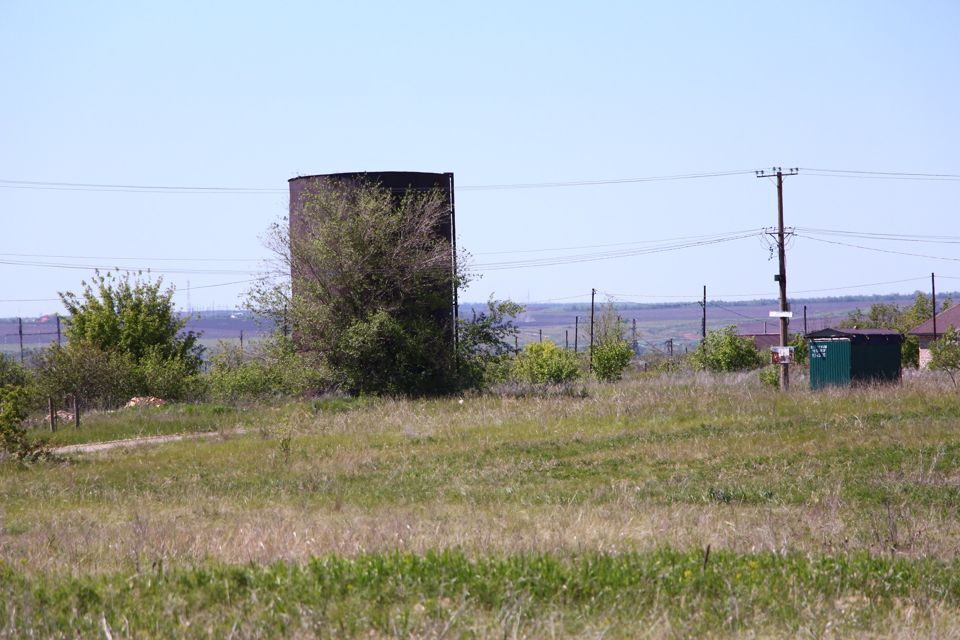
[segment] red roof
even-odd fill
[[[951,326],[960,331],[960,304],[957,304],[936,315],[937,335],[942,334],[945,330]],[[933,335],[933,318],[930,319],[909,331],[910,335]]]

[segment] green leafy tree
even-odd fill
[[[901,348],[902,366],[915,368],[919,366],[919,339],[915,336],[909,335],[909,331],[931,318],[934,310],[931,297],[922,292],[917,292],[912,304],[903,307],[889,303],[875,303],[865,312],[859,308],[849,313],[847,318],[839,324],[841,328],[881,328],[897,331],[905,335]],[[944,299],[941,305],[940,312],[953,305],[951,299]]]
[[[756,369],[765,362],[750,338],[738,336],[734,325],[716,330],[708,331],[706,337],[695,351],[690,356],[692,363],[699,368],[715,372],[727,372]]]
[[[930,367],[933,370],[945,371],[950,377],[955,387],[957,386],[957,375],[960,371],[960,335],[954,327],[949,327],[939,338],[930,345],[931,356]]]
[[[577,356],[573,352],[561,348],[548,339],[542,342],[527,344],[522,352],[516,357],[513,367],[513,377],[520,382],[536,384],[560,384],[574,381],[580,378],[582,374]]]

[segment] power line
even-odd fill
[[[105,192],[181,193],[238,194],[256,195],[286,193],[288,189],[280,188],[252,187],[147,185],[133,184],[42,181],[0,179],[0,188],[50,190],[96,191]],[[729,170],[721,171],[653,176],[607,179],[545,182],[465,185],[458,186],[456,190],[503,190],[572,187],[670,181],[698,179],[741,175],[752,173],[752,170]]]
[[[152,261],[187,262],[263,262],[266,258],[220,258],[198,257],[179,258],[163,257],[130,257],[108,256],[89,256],[46,254],[16,253],[0,253],[0,256],[7,257],[68,259],[75,260],[110,260],[129,261],[133,260]]]
[[[709,240],[703,240],[687,242],[681,242],[651,247],[596,253],[578,254],[521,260],[484,263],[475,263],[470,267],[482,271],[488,271],[553,266],[614,259],[659,253],[734,241],[759,235],[759,230],[747,233],[719,237]]]
[[[955,258],[949,257],[898,251],[843,242],[814,237],[809,235],[803,235],[797,234],[798,237],[803,237],[818,242],[861,249],[871,251],[890,254],[900,255],[955,262],[960,262],[960,258]]]
[[[584,180],[530,183],[517,183],[478,185],[468,185],[457,188],[463,190],[500,190],[549,188],[606,185],[619,184],[686,180],[743,175],[753,173],[753,170],[731,170],[724,171],[668,175],[612,179]]]
[[[748,229],[721,233],[690,236],[688,236],[651,240],[644,240],[603,244],[572,246],[550,248],[528,249],[520,249],[484,252],[477,252],[472,255],[502,255],[532,253],[538,253],[611,247],[622,246],[632,246],[644,244],[651,244],[686,240],[709,239],[725,237],[737,234],[750,234],[758,232],[754,229]]]
[[[211,275],[218,274],[249,275],[256,272],[249,270],[225,269],[193,269],[183,268],[155,269],[148,267],[120,267],[116,265],[76,264],[49,262],[17,260],[6,260],[0,259],[0,264],[15,266],[21,266],[47,268],[79,270],[93,270],[166,274],[188,274]]]
[[[960,180],[960,174],[953,173],[907,172],[864,170],[828,169],[820,168],[801,168],[805,175],[828,175],[836,177],[868,178],[887,179],[956,180]]]
[[[799,231],[814,235],[824,235],[877,240],[907,242],[915,242],[941,244],[960,244],[960,236],[885,233],[813,228],[805,227],[794,227],[795,231]]]

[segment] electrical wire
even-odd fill
[[[0,179],[0,188],[22,189],[121,192],[205,194],[234,194],[257,195],[287,193],[289,189],[279,188],[227,187],[221,186],[182,186],[68,182]],[[457,191],[477,191],[531,189],[606,185],[700,179],[751,174],[754,170],[728,170],[720,171],[611,179],[584,180],[526,183],[518,183],[463,185],[455,187]]]
[[[604,252],[579,254],[520,260],[470,264],[471,268],[476,269],[482,272],[500,270],[553,266],[622,258],[653,254],[734,241],[758,235],[759,231],[754,231],[747,233],[717,237],[710,240],[703,240],[671,243],[659,246]]]
[[[573,246],[533,249],[520,249],[472,253],[472,255],[503,255],[516,254],[539,253],[574,250],[623,246],[629,246],[680,241],[686,240],[709,239],[724,237],[735,234],[749,234],[756,233],[756,229],[741,230],[721,233],[677,237],[652,240],[643,240],[603,244]]]
[[[960,262],[960,258],[955,258],[949,257],[898,251],[843,242],[814,237],[815,236],[796,234],[801,237],[818,242],[861,249],[871,251],[889,254],[900,255],[955,262]]]
[[[813,235],[822,235],[864,239],[905,242],[915,242],[941,244],[960,244],[960,236],[908,234],[900,234],[843,230],[802,227],[795,227],[794,230]]]
[[[828,169],[820,168],[805,168],[801,167],[800,171],[804,172],[803,175],[817,175],[823,177],[838,177],[884,179],[917,180],[946,180],[951,181],[960,180],[960,174],[954,173],[904,172],[861,170]]]

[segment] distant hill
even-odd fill
[[[631,303],[614,303],[617,314],[623,319],[627,337],[632,339],[635,322],[637,343],[641,351],[663,351],[672,339],[675,352],[694,347],[700,339],[702,311],[699,303]],[[562,345],[575,346],[575,326],[580,326],[576,344],[582,351],[589,342],[590,303],[530,303],[518,321],[520,332],[518,345],[539,340],[541,336]],[[882,295],[791,299],[794,318],[791,322],[791,331],[802,331],[805,306],[808,332],[834,326],[857,308],[865,309],[875,303],[910,305],[916,294]],[[241,310],[216,310],[192,314],[187,329],[200,333],[203,344],[211,347],[221,340],[239,342],[241,333],[245,340],[254,340],[273,331],[272,323]],[[768,312],[779,307],[775,299],[731,301],[707,300],[707,329],[735,325],[741,333],[778,332],[777,322],[768,317]],[[22,318],[24,349],[31,350],[57,340],[56,315],[46,315],[39,318]],[[20,341],[18,318],[0,319],[0,352],[18,353]],[[474,311],[480,313],[486,310],[486,303],[462,303],[460,307],[461,318],[468,318]],[[960,299],[959,292],[943,292],[937,299]],[[607,300],[597,299],[597,314],[601,314]]]

